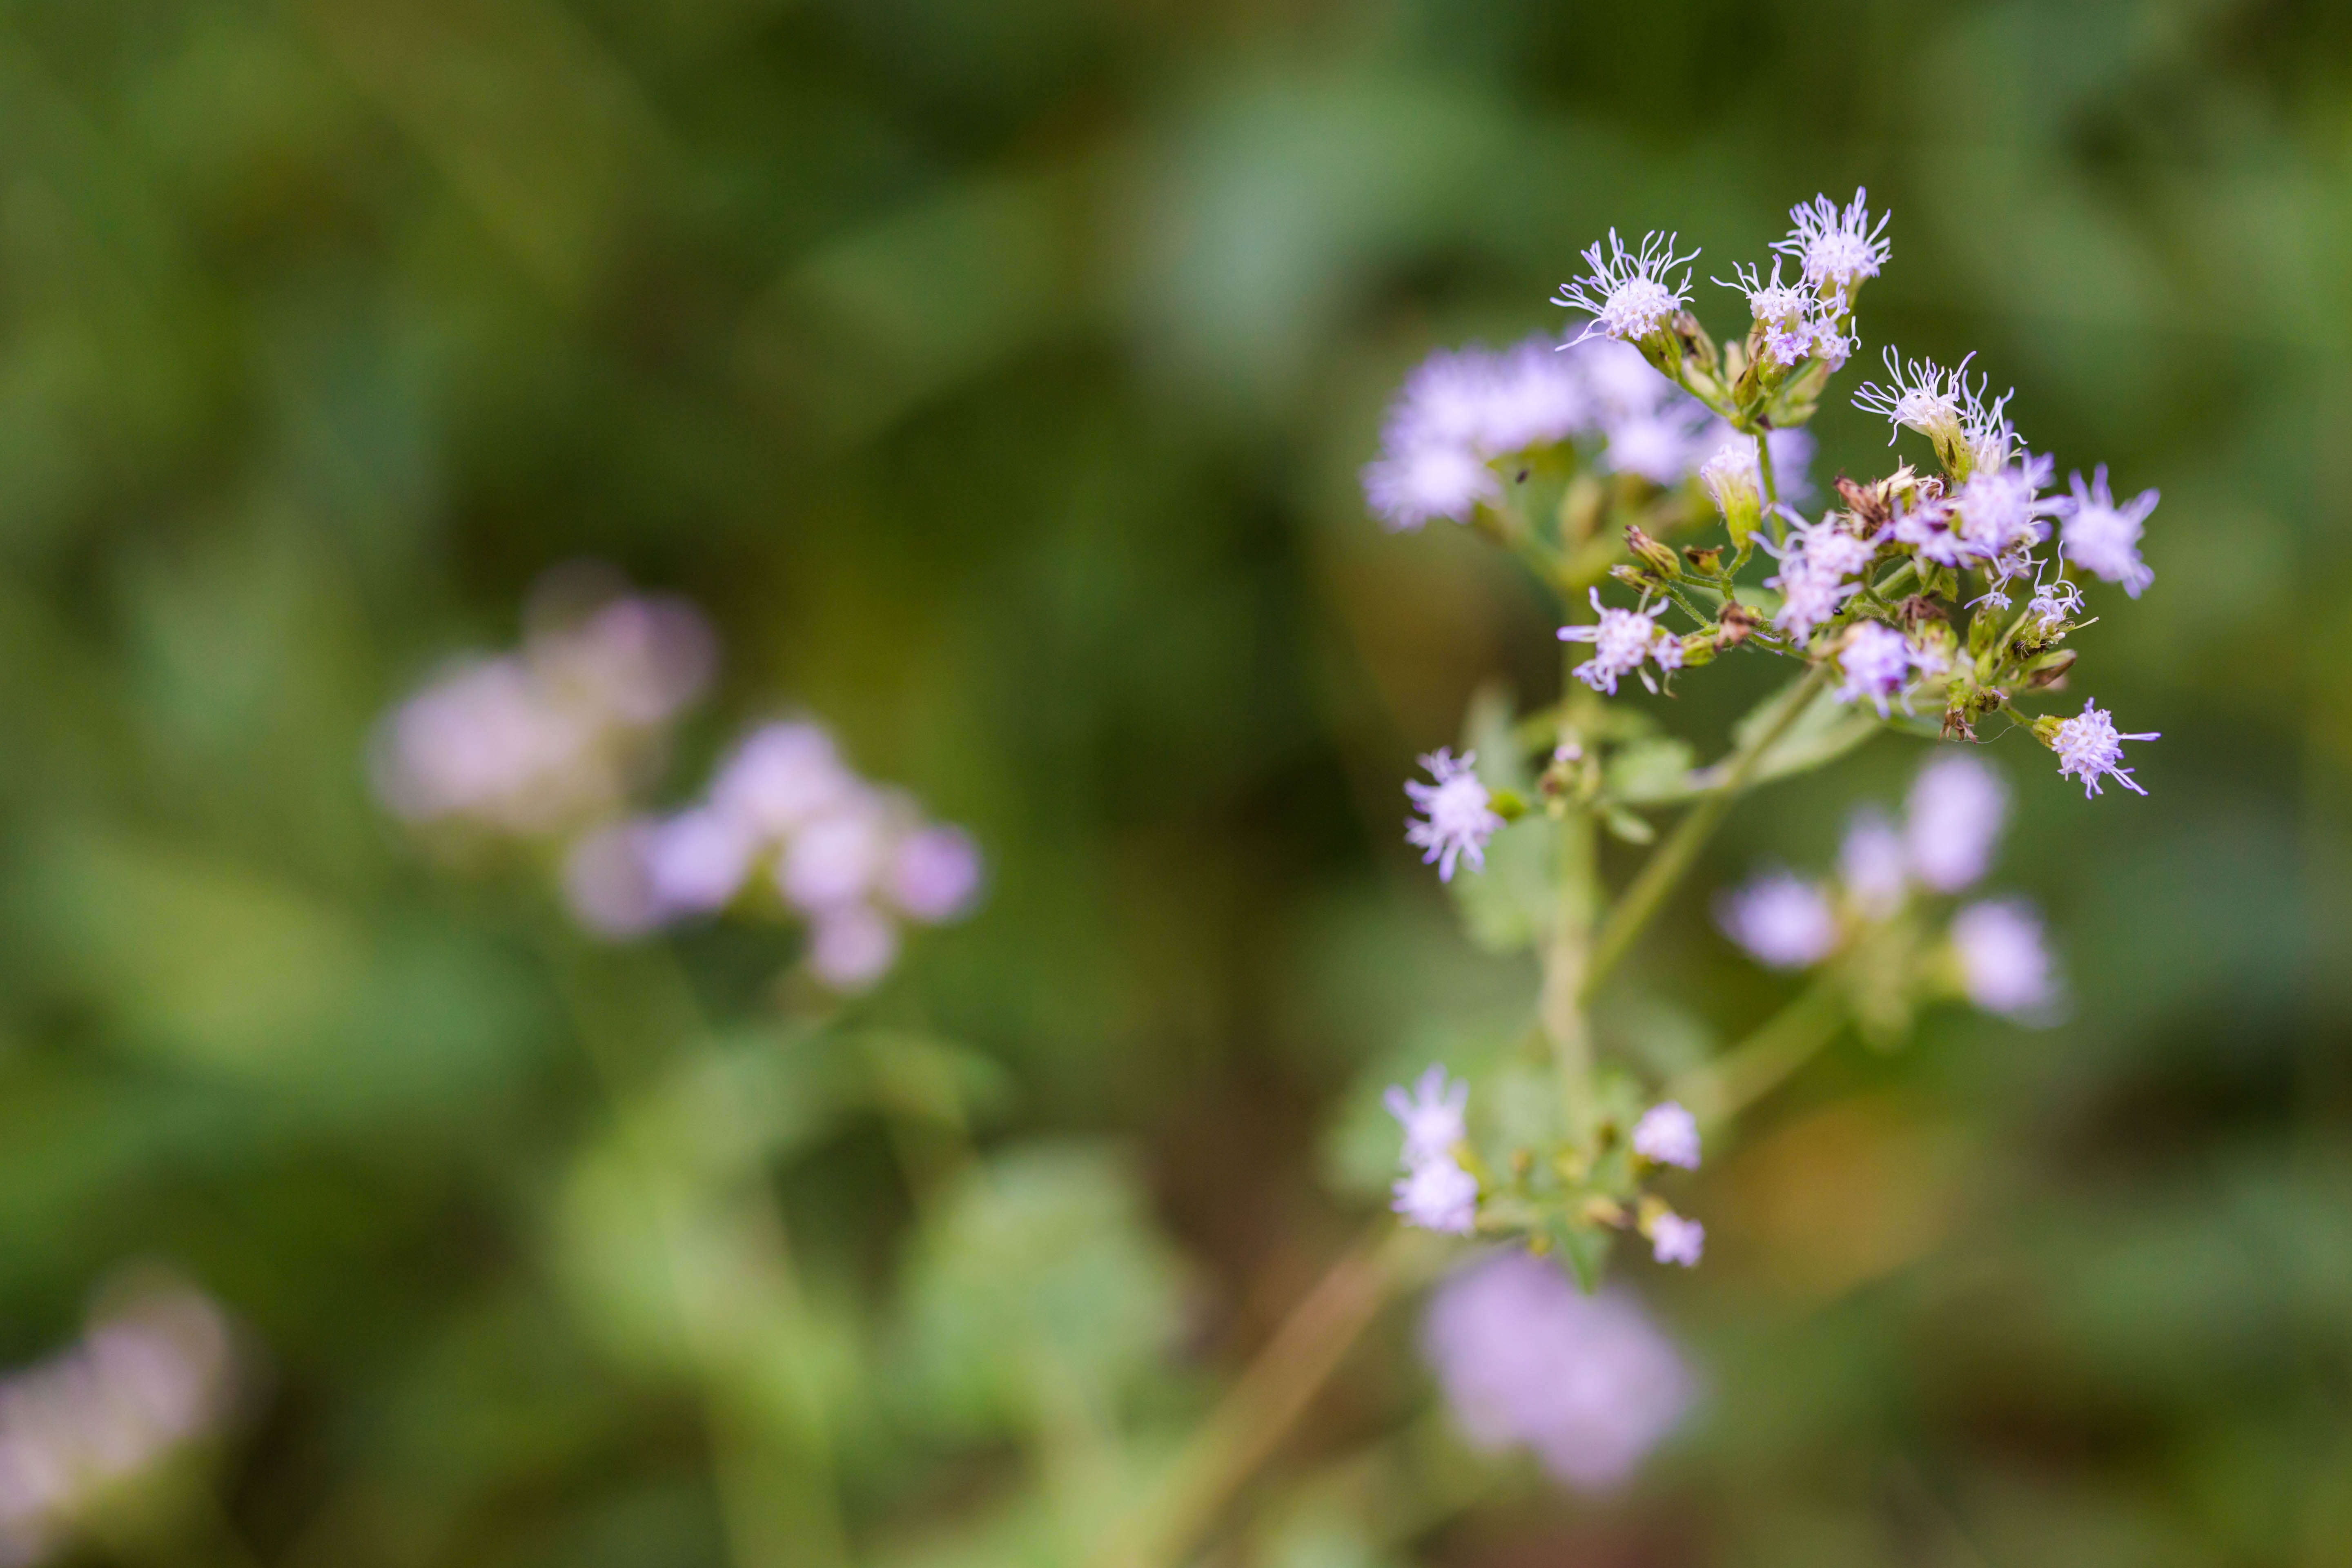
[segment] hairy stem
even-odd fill
[[[1764,756],[1795,722],[1824,684],[1830,669],[1826,662],[1814,666],[1789,695],[1780,712],[1726,762],[1720,782],[1702,796],[1645,862],[1601,924],[1581,981],[1580,998],[1588,1002],[1685,871],[1748,784]]]
[[[1706,1129],[1726,1123],[1771,1091],[1836,1037],[1843,1024],[1843,1007],[1834,978],[1825,974],[1742,1042],[1706,1064],[1677,1075],[1667,1087],[1665,1097],[1685,1105]]]
[[[1426,1239],[1383,1218],[1341,1258],[1293,1310],[1187,1444],[1160,1489],[1096,1558],[1097,1568],[1165,1568],[1180,1562],[1302,1413],[1391,1293],[1413,1271],[1405,1266]]]

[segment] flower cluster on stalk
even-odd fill
[[[1805,483],[1809,419],[1860,344],[1859,300],[1893,258],[1888,219],[1857,193],[1799,205],[1769,256],[1716,280],[1744,301],[1746,330],[1718,342],[1696,319],[1690,285],[1697,256],[1668,233],[1595,243],[1555,300],[1585,318],[1561,342],[1437,352],[1405,381],[1362,482],[1371,511],[1394,529],[1450,518],[1505,547],[1572,612],[1559,700],[1533,714],[1474,710],[1469,733],[1483,762],[1437,750],[1412,784],[1406,837],[1461,900],[1481,943],[1540,953],[1545,978],[1525,1036],[1504,1063],[1459,1082],[1437,1068],[1385,1100],[1404,1132],[1391,1205],[1409,1226],[1513,1242],[1558,1258],[1590,1290],[1615,1238],[1638,1235],[1659,1264],[1697,1264],[1706,1233],[1664,1196],[1739,1110],[1846,1027],[1892,1044],[1929,1003],[1958,1000],[2026,1024],[2053,1021],[2064,996],[2040,916],[2021,899],[1978,896],[2009,809],[2001,776],[1963,750],[1924,766],[1900,816],[1866,809],[1851,823],[1832,876],[1773,869],[1717,899],[1718,926],[1762,964],[1812,975],[1802,994],[1725,1060],[1683,1069],[1660,1085],[1597,1052],[1588,1003],[1733,795],[1752,784],[1820,766],[1888,728],[1965,747],[2022,730],[2053,752],[2061,777],[2145,794],[2124,747],[2157,736],[2125,731],[2095,702],[2036,711],[2068,687],[2102,583],[2137,599],[2155,580],[2140,552],[2158,492],[2117,500],[2104,465],[2057,488],[2058,460],[2029,443],[1972,353],[1949,365],[1884,350],[1885,373],[1851,400],[1890,425],[1889,446],[1924,440],[1876,479],[1839,478],[1818,507]],[[1447,1286],[1432,1311],[1430,1352],[1465,1426],[1486,1445],[1527,1444],[1573,1484],[1604,1483],[1664,1428],[1622,1408],[1596,1414],[1532,1385],[1601,1328],[1558,1270],[1519,1256],[1480,1264]],[[1629,678],[1664,698],[1719,658],[1787,658],[1794,677],[1737,727],[1724,758],[1703,765],[1644,704],[1617,701]],[[1592,840],[1601,832],[1654,850],[1616,900],[1602,897]],[[1658,814],[1688,805],[1666,841]],[[1529,1095],[1548,1073],[1559,1092]]]
[[[1941,996],[1966,1000],[1989,1012],[2035,1024],[2052,1022],[2063,1001],[2038,914],[2022,900],[2003,897],[1952,908],[1943,900],[1968,890],[1986,874],[2006,817],[2009,792],[1988,764],[1964,753],[1931,760],[1915,779],[1899,831],[1876,811],[1864,809],[1850,823],[1834,877],[1817,885],[1777,868],[1717,898],[1717,917],[1721,931],[1760,963],[1780,970],[1803,970],[1833,963],[1864,1020],[1890,1034],[1906,1024],[1917,1005]]]
[[[929,821],[908,794],[865,780],[845,763],[831,732],[811,719],[782,720],[755,726],[728,754],[698,797],[678,809],[653,810],[642,804],[670,753],[677,723],[707,689],[717,666],[717,640],[700,612],[679,598],[635,594],[599,571],[574,568],[551,574],[535,594],[520,650],[457,661],[394,708],[380,725],[373,759],[379,798],[436,847],[467,856],[499,848],[548,856],[572,918],[596,937],[623,942],[728,910],[789,917],[805,927],[804,966],[832,992],[858,993],[877,984],[897,961],[903,927],[943,924],[967,914],[980,893],[983,868],[977,847],[960,827]]]

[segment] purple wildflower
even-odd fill
[[[2057,723],[2052,742],[2060,758],[2062,777],[2077,776],[2084,783],[2086,797],[2101,794],[2100,778],[2109,776],[2136,793],[2147,794],[2134,781],[2130,769],[2120,766],[2122,741],[2151,741],[2159,737],[2159,732],[2125,733],[2116,731],[2108,710],[2095,708],[2087,698],[2083,713]]]
[[[1647,1110],[1636,1123],[1631,1137],[1632,1148],[1638,1154],[1657,1163],[1695,1170],[1700,1163],[1700,1134],[1696,1120],[1690,1111],[1675,1101],[1664,1101]]]

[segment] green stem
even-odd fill
[[[1591,1047],[1585,1010],[1585,974],[1591,951],[1596,886],[1596,824],[1590,815],[1570,809],[1558,820],[1559,860],[1556,870],[1559,881],[1553,924],[1544,956],[1539,1016],[1559,1081],[1565,1131],[1572,1143],[1582,1147],[1591,1131],[1593,1106]]]
[[[1333,1373],[1391,1293],[1423,1270],[1430,1238],[1382,1219],[1340,1258],[1294,1310],[1192,1437],[1155,1497],[1136,1511],[1094,1560],[1097,1568],[1164,1568],[1181,1562],[1233,1495],[1271,1452]]]
[[[1708,1063],[1678,1075],[1667,1085],[1666,1097],[1685,1106],[1706,1129],[1727,1123],[1777,1087],[1837,1036],[1843,1020],[1843,999],[1833,977],[1825,974],[1745,1040]]]
[[[1831,667],[1825,662],[1813,667],[1788,697],[1781,711],[1724,764],[1722,780],[1697,802],[1643,865],[1602,922],[1581,982],[1580,999],[1589,1000],[1667,896],[1746,786],[1763,757],[1794,723],[1825,683]]]
[[[831,1445],[822,1428],[801,1433],[794,1454],[778,1454],[767,1417],[741,1395],[741,1355],[729,1353],[730,1329],[681,1275],[672,1279],[673,1297],[695,1366],[730,1556],[739,1568],[824,1568],[848,1562],[847,1534],[835,1497]],[[677,1176],[667,1153],[633,1127],[630,1109],[677,1060],[669,1043],[706,1037],[687,978],[656,948],[632,954],[587,954],[567,933],[550,939],[551,968],[625,1148],[641,1173],[640,1194],[663,1229],[668,1256],[682,1259],[688,1248],[676,1197]],[[734,1209],[746,1227],[741,1237],[749,1260],[796,1317],[805,1310],[781,1211],[763,1183],[753,1180]]]

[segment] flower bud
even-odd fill
[[[1654,578],[1638,568],[1628,564],[1619,563],[1609,568],[1612,578],[1633,588],[1645,592],[1654,592],[1658,584]]]
[[[1714,645],[1719,649],[1738,646],[1753,634],[1761,623],[1759,617],[1751,610],[1736,601],[1729,601],[1724,605],[1719,615]]]
[[[1702,485],[1724,518],[1735,544],[1744,544],[1761,523],[1760,477],[1753,437],[1737,437],[1718,449],[1698,470]]]
[[[2049,749],[2056,751],[2058,731],[2063,721],[2055,715],[2044,715],[2036,719],[2030,729],[2034,738]]]
[[[2028,689],[2054,689],[2060,687],[2077,657],[2077,650],[2068,648],[2059,650],[2035,661],[2026,673],[2024,684]]]
[[[1662,543],[1637,525],[1628,525],[1625,530],[1625,541],[1630,552],[1660,577],[1672,579],[1683,576],[1681,563],[1673,549]]]
[[[1696,547],[1685,547],[1683,553],[1692,568],[1706,575],[1718,575],[1721,570],[1721,550],[1719,546]]]

